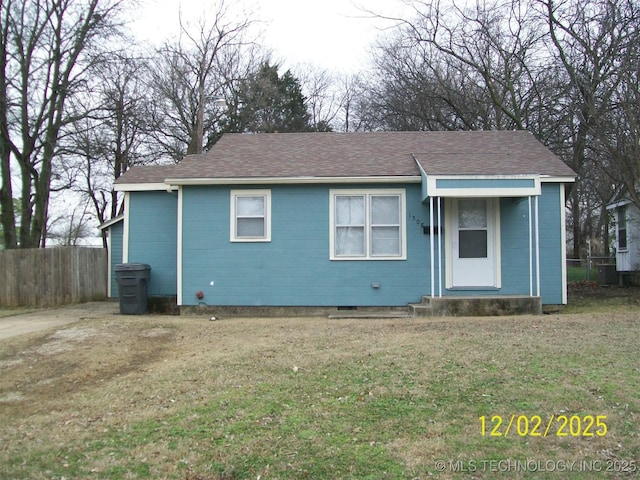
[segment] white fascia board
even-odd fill
[[[120,184],[114,184],[114,190],[117,191],[129,192],[134,191],[158,191],[177,190],[177,186],[169,185],[165,182],[161,183],[142,183]]]
[[[541,179],[539,175],[524,174],[526,175],[427,175],[427,194],[431,197],[485,197],[489,198],[496,197],[511,197],[534,196],[541,195]],[[497,188],[493,187],[489,188],[485,187],[473,188],[462,187],[458,188],[437,188],[437,180],[458,180],[462,181],[471,180],[533,180],[534,187],[515,187]]]
[[[172,178],[166,178],[165,183],[174,186],[180,185],[189,186],[214,185],[261,185],[284,184],[348,184],[361,183],[365,184],[379,183],[383,184],[398,183],[421,183],[421,176],[374,176],[370,177],[262,177],[198,178],[184,178],[180,179]]]
[[[573,176],[552,176],[540,175],[540,181],[543,183],[574,183],[577,177]]]
[[[631,204],[633,202],[629,199],[623,199],[619,201],[608,205],[606,207],[607,210],[612,210],[619,207]]]
[[[412,154],[412,156],[417,166],[421,173],[421,176],[425,178],[427,177],[427,174],[418,160],[414,154]]]
[[[99,230],[103,230],[119,222],[124,220],[124,214],[121,214],[103,223],[97,227]]]

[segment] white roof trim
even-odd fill
[[[252,185],[275,184],[342,184],[365,183],[421,183],[421,176],[372,176],[370,177],[245,177],[213,178],[166,178],[165,183],[171,185]]]
[[[256,185],[279,184],[343,184],[366,183],[372,184],[383,183],[422,183],[422,176],[379,176],[357,177],[321,177],[306,176],[302,177],[234,177],[212,178],[166,178],[163,183],[126,183],[114,185],[114,191],[149,191],[176,190],[179,185],[193,186],[214,185]],[[539,182],[573,183],[576,178],[568,176],[537,176],[529,174],[521,175],[429,175],[419,166],[422,173],[431,178],[497,179],[539,178]]]
[[[98,226],[98,230],[103,230],[119,222],[124,220],[124,214],[121,214],[105,222]]]
[[[633,203],[632,200],[628,199],[622,199],[618,201],[607,205],[605,209],[610,210]]]
[[[554,176],[540,175],[540,181],[544,183],[574,183],[576,177],[574,176]]]
[[[173,190],[177,190],[177,187],[169,186],[164,182],[162,183],[132,183],[114,184],[114,190],[117,191],[164,191],[169,189]]]

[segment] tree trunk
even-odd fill
[[[0,186],[0,218],[2,229],[4,246],[7,250],[17,248],[17,238],[15,224],[15,208],[12,189],[10,171],[10,154],[3,141],[0,147],[0,175],[2,178],[2,183]]]

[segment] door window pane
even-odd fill
[[[484,199],[461,199],[458,204],[458,213],[459,227],[460,229],[469,228],[486,228],[487,224],[487,201]]]
[[[459,230],[459,258],[487,258],[487,230]]]

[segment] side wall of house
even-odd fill
[[[616,226],[616,270],[619,272],[630,272],[640,270],[640,212],[636,206],[632,203],[626,203],[622,206],[610,209],[611,214],[614,215]],[[627,247],[622,249],[618,249],[619,241],[619,232],[618,217],[621,212],[620,208],[624,210],[626,215],[626,237]]]
[[[633,204],[629,204],[627,207],[627,238],[628,248],[625,255],[624,269],[623,267],[618,270],[629,271],[636,271],[640,270],[640,210]]]
[[[428,208],[421,203],[421,188],[418,183],[389,187],[406,189],[406,218],[407,260],[330,260],[330,185],[284,185],[267,187],[271,192],[271,242],[230,242],[230,188],[221,186],[199,187],[183,187],[182,246],[182,305],[198,305],[195,293],[202,290],[205,295],[203,302],[210,305],[284,306],[400,306],[419,301],[421,296],[429,292],[429,239],[420,225],[429,223]],[[341,185],[333,188],[382,189],[381,185]]]
[[[123,255],[123,222],[121,221],[114,224],[109,227],[109,248],[110,250],[109,255],[110,263],[109,267],[110,271],[110,298],[119,298],[119,293],[118,286],[115,275],[115,265],[122,263]]]
[[[562,272],[564,267],[563,256],[563,251],[565,244],[562,238],[562,210],[565,206],[561,204],[561,190],[565,186],[560,183],[542,183],[542,194],[539,200],[539,228],[540,250],[540,271],[541,295],[543,304],[562,304],[562,293],[564,289]]]
[[[155,191],[130,192],[128,228],[128,263],[143,263],[151,265],[151,278],[148,289],[148,294],[152,296],[177,295],[177,192]]]

